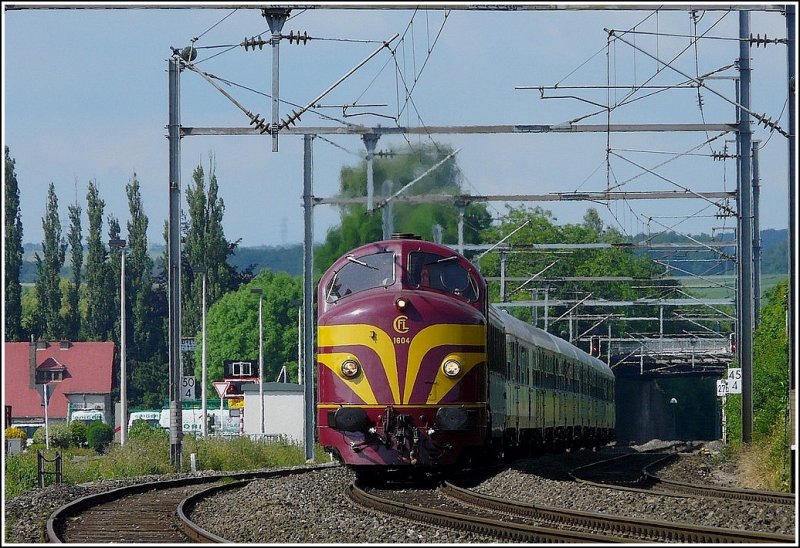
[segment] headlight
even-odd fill
[[[461,366],[460,362],[454,359],[448,359],[442,364],[442,369],[445,375],[452,378],[457,376],[461,370]]]
[[[360,366],[358,362],[352,359],[347,359],[342,363],[341,368],[342,374],[347,378],[353,378],[357,376],[360,370]]]

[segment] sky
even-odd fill
[[[716,10],[689,12],[688,5],[660,4],[671,9],[620,9],[597,3],[591,11],[569,3],[547,10],[540,4],[501,4],[508,9],[465,9],[467,4],[381,4],[381,10],[365,2],[347,10],[332,4],[306,4],[292,9],[282,33],[307,33],[311,39],[305,45],[280,41],[280,119],[311,103],[349,72],[294,127],[339,127],[350,124],[412,127],[545,124],[720,124],[736,122],[735,68],[726,68],[739,58],[739,13]],[[89,181],[96,181],[107,214],[120,219],[124,239],[129,215],[125,186],[135,174],[140,183],[150,243],[162,244],[169,199],[168,98],[167,65],[173,48],[197,47],[196,67],[231,84],[218,83],[240,106],[271,120],[272,62],[271,47],[246,51],[240,44],[247,38],[270,35],[258,3],[175,3],[125,4],[132,9],[97,9],[121,4],[60,3],[47,6],[71,9],[31,9],[34,4],[3,2],[2,138],[17,166],[24,242],[41,243],[48,184],[55,184],[64,237],[68,229],[68,204],[82,205],[84,234],[88,228],[86,196]],[[473,195],[520,195],[602,191],[735,191],[735,161],[718,157],[735,151],[735,134],[710,131],[599,133],[453,134],[381,136],[377,151],[436,143],[456,148],[464,192]],[[197,165],[208,173],[212,160],[225,206],[225,237],[246,246],[297,244],[303,242],[303,137],[283,134],[275,153],[269,136],[189,136],[181,140],[181,187],[185,210],[185,191]],[[605,223],[631,235],[665,231],[717,234],[736,226],[733,217],[719,217],[720,207],[703,199],[595,202],[514,202],[512,206],[540,206],[552,212],[558,223],[580,223],[588,207],[595,207]],[[753,138],[760,141],[761,229],[788,227],[787,138],[756,124]],[[787,50],[783,43],[750,48],[752,76],[751,111],[766,115],[787,131]],[[235,104],[194,71],[183,70],[180,87],[181,125],[188,127],[248,127],[250,121]],[[338,194],[341,168],[359,165],[366,153],[358,135],[320,135],[313,140],[313,196],[330,198]],[[773,38],[787,36],[783,13],[758,9],[751,12],[751,34]],[[336,206],[318,205],[313,209],[314,242],[321,242],[340,219]],[[702,89],[674,87],[709,72]],[[506,202],[488,202],[489,211],[497,218],[506,212]],[[631,86],[650,85],[631,94]]]

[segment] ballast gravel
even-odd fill
[[[403,544],[497,544],[497,539],[423,524],[362,509],[350,501],[343,492],[355,476],[345,467],[335,466],[301,475],[251,481],[247,486],[220,494],[199,504],[191,518],[207,530],[235,543],[330,544],[394,543]],[[702,526],[752,530],[794,535],[796,530],[796,509],[793,505],[759,504],[709,498],[701,499],[617,491],[581,484],[568,477],[567,470],[598,457],[586,452],[547,455],[516,461],[506,469],[475,487],[480,492],[546,506],[678,522],[687,522]],[[43,543],[46,520],[55,509],[77,498],[131,484],[212,473],[208,471],[192,474],[177,474],[100,481],[82,485],[54,485],[5,500],[4,541],[8,543]],[[674,464],[657,472],[662,476],[690,483],[709,483],[732,486],[737,483],[735,470],[711,450],[682,457]],[[650,442],[633,450],[657,448],[657,442]],[[605,448],[601,452],[613,452],[615,448]]]

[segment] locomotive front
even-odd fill
[[[318,395],[317,418],[319,442],[345,464],[363,469],[369,466],[404,466],[433,467],[452,464],[485,444],[487,432],[486,391],[486,286],[482,277],[465,258],[444,246],[403,237],[362,246],[336,261],[320,280],[318,291],[318,325],[317,342]]]

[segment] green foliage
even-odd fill
[[[5,429],[4,435],[6,439],[18,439],[27,440],[27,433],[23,429],[16,427],[11,426]]]
[[[42,243],[42,257],[36,252],[37,274],[38,316],[43,321],[36,335],[45,340],[58,340],[65,335],[63,318],[60,313],[62,297],[60,285],[60,272],[65,260],[66,241],[62,237],[57,198],[54,185],[51,181],[48,188],[45,216],[41,219],[44,236]]]
[[[69,424],[69,429],[71,436],[71,445],[78,447],[83,446],[87,444],[87,426],[84,422],[75,420]]]
[[[251,288],[262,288],[262,308],[264,371],[264,381],[275,380],[282,366],[288,363],[289,378],[296,378],[297,364],[296,354],[298,336],[297,311],[302,299],[302,279],[282,273],[275,273],[264,269],[253,281],[237,291],[226,294],[207,313],[207,375],[209,382],[222,379],[224,360],[257,360],[259,353],[258,339],[259,331],[258,318],[259,296],[250,292]],[[198,333],[198,345],[195,355],[195,373],[197,380],[201,378],[202,358],[201,333]],[[215,393],[209,384],[209,393]]]
[[[23,263],[23,252],[22,241],[23,229],[21,219],[19,187],[15,171],[15,160],[11,158],[9,148],[5,146],[5,184],[3,197],[4,207],[4,309],[5,341],[16,341],[23,340],[21,275]]]
[[[145,422],[145,426],[150,432],[139,426],[130,430],[127,442],[124,447],[117,444],[112,445],[105,454],[100,469],[104,477],[123,477],[137,475],[162,474],[174,472],[174,466],[170,463],[169,454],[169,435],[165,432],[159,432],[151,428]],[[134,421],[134,427],[138,421]]]
[[[789,371],[788,367],[788,343],[786,329],[786,319],[788,287],[787,278],[767,292],[766,304],[762,307],[760,325],[754,332],[753,351],[752,393],[753,411],[752,444],[762,450],[768,471],[772,476],[771,485],[787,485],[790,456],[787,447],[791,442],[788,432],[789,409],[788,394]],[[729,395],[726,402],[727,430],[730,442],[736,451],[742,449],[742,395]]]
[[[103,453],[112,440],[114,432],[112,427],[109,425],[100,421],[94,421],[88,425],[86,435],[89,447],[99,453]]]
[[[373,160],[374,200],[376,205],[384,198],[395,193],[420,176],[451,153],[453,149],[447,146],[427,145],[393,150],[394,156],[389,158],[377,158]],[[315,269],[320,272],[328,268],[336,258],[353,248],[371,241],[379,240],[383,237],[382,219],[384,209],[377,209],[368,215],[363,204],[341,207],[341,225],[328,230],[324,244],[317,248],[315,256]],[[459,212],[453,201],[429,203],[407,203],[396,200],[392,202],[393,232],[412,232],[427,240],[434,240],[432,229],[436,224],[443,228],[442,241],[446,243],[457,242]],[[462,176],[454,157],[446,161],[410,187],[402,191],[404,195],[449,195],[456,196],[464,194],[461,184]],[[367,195],[367,164],[365,159],[356,166],[342,168],[341,173],[340,197],[362,197]],[[464,242],[475,243],[479,241],[479,232],[491,224],[491,217],[483,204],[471,204],[466,206],[464,214]],[[385,180],[391,182],[391,189],[383,190]]]
[[[530,251],[505,254],[505,275],[525,278],[622,276],[653,277],[664,271],[662,267],[623,248],[609,247],[571,250],[567,253],[535,249],[535,244],[623,243],[625,238],[613,228],[604,228],[597,212],[590,208],[585,215],[583,224],[556,225],[551,212],[538,207],[531,208],[507,206],[507,213],[498,224],[482,232],[482,238],[488,243],[504,242]],[[629,281],[599,282],[573,282],[552,287],[548,295],[549,299],[579,299],[591,295],[591,299],[633,300],[641,296],[634,287],[637,283]],[[507,289],[505,299],[500,297],[498,283],[490,286],[490,299],[495,302],[505,300],[529,300],[531,296],[531,284],[520,283]],[[502,256],[498,253],[488,253],[480,259],[481,272],[487,276],[500,276]],[[583,306],[581,313],[599,315],[613,313],[631,313],[620,308]],[[531,311],[526,307],[516,307],[512,313],[526,321],[531,321]],[[557,318],[568,310],[567,306],[551,307],[550,318]],[[551,332],[559,334],[567,328],[564,323],[551,325]],[[626,326],[632,333],[639,329],[635,321]],[[657,282],[666,288],[674,284],[668,281]],[[635,315],[647,316],[640,308]],[[614,328],[623,329],[618,321]]]
[[[6,454],[4,457],[4,494],[7,499],[16,496],[33,489],[38,486],[36,453],[31,451],[26,451],[16,454]]]
[[[766,436],[771,432],[776,423],[782,421],[787,408],[788,386],[788,345],[786,329],[786,316],[788,289],[788,279],[775,286],[767,295],[767,306],[762,308],[760,324],[754,335],[753,350],[753,407],[759,411],[754,414],[754,433]]]
[[[128,431],[128,439],[130,440],[169,439],[169,434],[164,428],[152,426],[145,421],[140,419],[138,419],[133,422]]]
[[[67,309],[65,315],[65,336],[70,340],[79,340],[81,318],[80,313],[80,292],[82,280],[82,268],[84,252],[82,241],[81,220],[82,209],[77,202],[68,206],[68,212],[70,223],[68,238],[68,243],[71,251],[72,283],[67,285],[66,292]]]
[[[70,446],[72,440],[72,436],[68,425],[64,423],[55,423],[49,425],[47,430],[43,427],[39,427],[34,433],[32,437],[34,444],[46,445],[47,434],[49,433],[49,442],[51,448],[66,448]]]
[[[128,368],[129,380],[129,397],[131,404],[149,409],[160,408],[163,402],[168,396],[169,377],[168,376],[169,366],[168,362],[160,361],[159,356],[147,362],[135,362],[133,368]]]
[[[156,433],[130,436],[124,448],[117,444],[111,445],[103,455],[97,455],[89,448],[70,448],[62,450],[63,482],[72,485],[104,479],[171,473],[175,470],[169,459],[169,438],[167,433]],[[237,437],[232,439],[210,438],[205,439],[186,436],[183,445],[183,471],[189,470],[190,454],[197,453],[199,467],[204,470],[237,471],[270,467],[298,466],[305,462],[304,448],[282,442],[269,443],[253,441],[246,437]],[[37,456],[35,450],[28,450],[16,455],[5,455],[5,497],[12,498],[37,487]],[[315,445],[314,456],[316,462],[329,462],[329,457],[319,445]],[[55,450],[46,451],[42,448],[46,458],[51,459],[55,456]]]
[[[114,278],[111,266],[107,261],[108,253],[103,240],[102,227],[104,214],[105,202],[101,199],[96,181],[90,181],[87,193],[87,213],[89,221],[89,232],[87,238],[87,251],[85,273],[86,299],[86,315],[82,324],[84,338],[89,341],[109,341],[114,327],[114,321],[118,314],[119,309],[115,307],[115,300],[108,295],[116,295],[119,284],[119,278]]]
[[[304,448],[299,445],[290,444],[283,440],[266,442],[253,440],[244,436],[239,436],[230,439],[191,437],[184,438],[184,456],[195,452],[200,469],[209,470],[243,470],[273,467],[284,467],[296,465],[304,462],[305,457]],[[328,458],[320,446],[315,446],[315,462],[327,462]],[[187,463],[189,459],[185,458],[183,462]]]

